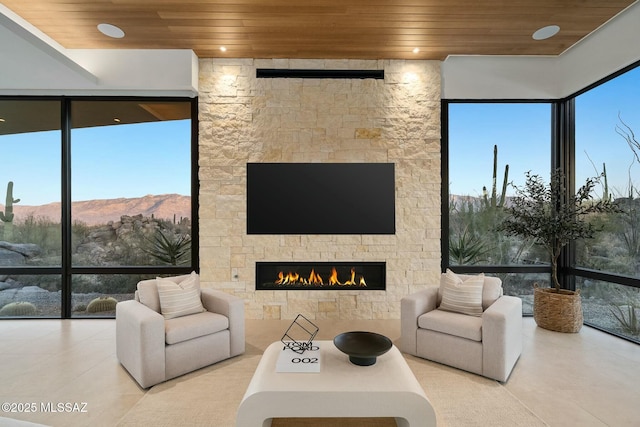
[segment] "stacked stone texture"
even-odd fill
[[[440,63],[436,61],[366,60],[200,59],[199,100],[200,258],[202,286],[221,289],[244,298],[247,319],[293,319],[299,312],[312,319],[397,319],[400,315],[400,298],[428,284],[437,284],[440,270]],[[391,162],[396,164],[396,235],[246,235],[246,162]],[[255,261],[315,261],[387,261],[387,291],[255,291]],[[343,79],[256,78],[256,68],[317,69],[385,69],[385,80]],[[231,277],[234,267],[239,273],[236,281]]]

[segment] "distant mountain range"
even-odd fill
[[[166,194],[164,195],[149,195],[138,198],[101,199],[95,200],[72,202],[72,221],[79,221],[89,225],[105,224],[111,221],[118,221],[122,215],[134,216],[140,214],[146,217],[154,216],[155,218],[173,220],[174,216],[177,222],[182,218],[191,218],[191,197],[175,194]],[[26,217],[31,216],[35,218],[47,218],[53,221],[60,221],[61,204],[57,202],[38,206],[31,206],[15,204],[13,208],[16,223],[22,222]],[[0,209],[4,210],[4,205],[0,204]]]

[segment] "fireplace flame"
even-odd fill
[[[278,279],[274,282],[277,284],[283,285],[290,284],[295,284],[299,282],[300,277],[298,273],[294,273],[290,272],[289,273],[285,275],[282,271],[278,273]]]
[[[302,277],[298,272],[289,272],[285,274],[283,271],[278,272],[277,279],[273,282],[278,285],[326,285],[322,277],[312,269],[308,278]],[[364,276],[360,276],[358,281],[356,281],[356,273],[355,268],[351,268],[350,274],[350,278],[343,282],[339,281],[338,273],[335,267],[332,267],[330,275],[327,280],[327,284],[331,286],[339,285],[340,286],[355,286],[366,287],[367,285]]]
[[[324,284],[322,277],[318,274],[314,272],[316,271],[313,269],[312,268],[310,275],[309,274],[308,284],[320,284],[320,285]]]
[[[353,267],[351,270],[351,275],[350,280],[345,281],[347,282],[342,283],[342,285],[356,285],[355,278],[355,270]]]
[[[332,267],[331,275],[330,276],[328,280],[329,280],[329,285],[337,285],[335,284],[341,285],[341,284],[338,279],[338,275],[336,270],[335,267]]]

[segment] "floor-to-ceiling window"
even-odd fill
[[[98,99],[92,98],[60,99],[0,98],[0,141],[5,167],[0,168],[0,208],[0,317],[80,317],[113,316],[116,301],[130,299],[139,280],[163,275],[185,273],[197,268],[197,222],[195,216],[197,200],[195,101],[188,99]]]
[[[14,316],[61,315],[62,269],[61,210],[61,102],[54,100],[12,100],[0,99],[0,150],[1,154],[0,184],[0,316]]]
[[[640,103],[640,66],[629,70],[576,96],[575,101],[575,166],[576,186],[590,176],[601,176],[597,197],[611,199],[620,211],[596,218],[599,231],[593,239],[576,242],[572,262],[576,276],[576,287],[582,291],[585,321],[611,332],[625,336],[640,342],[640,238]]]
[[[527,241],[506,235],[496,229],[505,216],[504,209],[514,192],[514,185],[523,185],[526,172],[548,177],[550,171],[551,135],[551,103],[504,102],[500,103],[476,102],[446,102],[448,141],[443,167],[446,172],[448,200],[447,212],[443,212],[443,216],[448,222],[448,236],[443,239],[443,261],[459,272],[480,271],[501,277],[506,293],[523,297],[525,312],[530,312],[534,282],[549,282],[549,262],[541,249]]]
[[[523,172],[528,170],[548,180],[551,168],[563,167],[575,189],[584,184],[587,178],[599,177],[593,200],[610,199],[618,208],[618,212],[592,215],[590,219],[596,230],[594,238],[570,243],[560,260],[560,274],[564,286],[581,290],[585,323],[640,343],[640,103],[640,64],[636,64],[564,100],[529,103],[490,101],[477,102],[443,101],[443,195],[449,202],[443,209],[443,268],[450,267],[459,272],[485,272],[502,278],[506,293],[522,297],[524,314],[531,314],[532,284],[538,282],[545,287],[549,282],[549,264],[546,254],[530,242],[500,235],[494,225],[501,220],[501,206],[509,201],[511,184],[520,185],[523,181]]]

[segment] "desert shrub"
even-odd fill
[[[56,255],[60,255],[61,249],[61,224],[44,217],[37,217],[30,213],[23,221],[14,223],[14,243],[32,243],[38,245],[42,250],[44,256]]]
[[[61,290],[61,277],[58,275],[20,275],[18,276],[11,276],[15,281],[20,283],[26,286],[36,286],[42,289],[46,290],[50,292],[56,292]]]
[[[88,309],[87,308],[86,304],[79,304],[75,306],[74,306],[72,310],[74,312],[84,312]]]
[[[618,294],[619,290],[619,285],[609,282],[600,281],[596,281],[588,279],[583,279],[583,283],[581,287],[581,294],[583,298],[592,298],[597,299],[610,300]]]
[[[135,292],[137,283],[144,278],[140,275],[105,275],[99,276],[100,284],[103,293],[118,294],[129,294]]]
[[[543,273],[530,274],[508,273],[502,274],[495,274],[495,276],[501,278],[504,292],[507,295],[532,295],[534,290],[534,285],[537,284],[540,286],[548,286],[550,279],[550,275]]]
[[[74,293],[102,293],[98,282],[95,276],[89,275],[74,275],[72,282],[72,289]]]
[[[146,275],[134,274],[108,274],[104,275],[74,275],[72,284],[73,292],[79,294],[83,293],[118,294],[131,294],[135,292],[137,283],[141,280],[148,278]]]
[[[84,240],[88,235],[91,229],[92,228],[85,223],[80,221],[74,221],[71,228],[72,232],[72,249],[75,254],[76,251],[79,244],[84,241]]]

